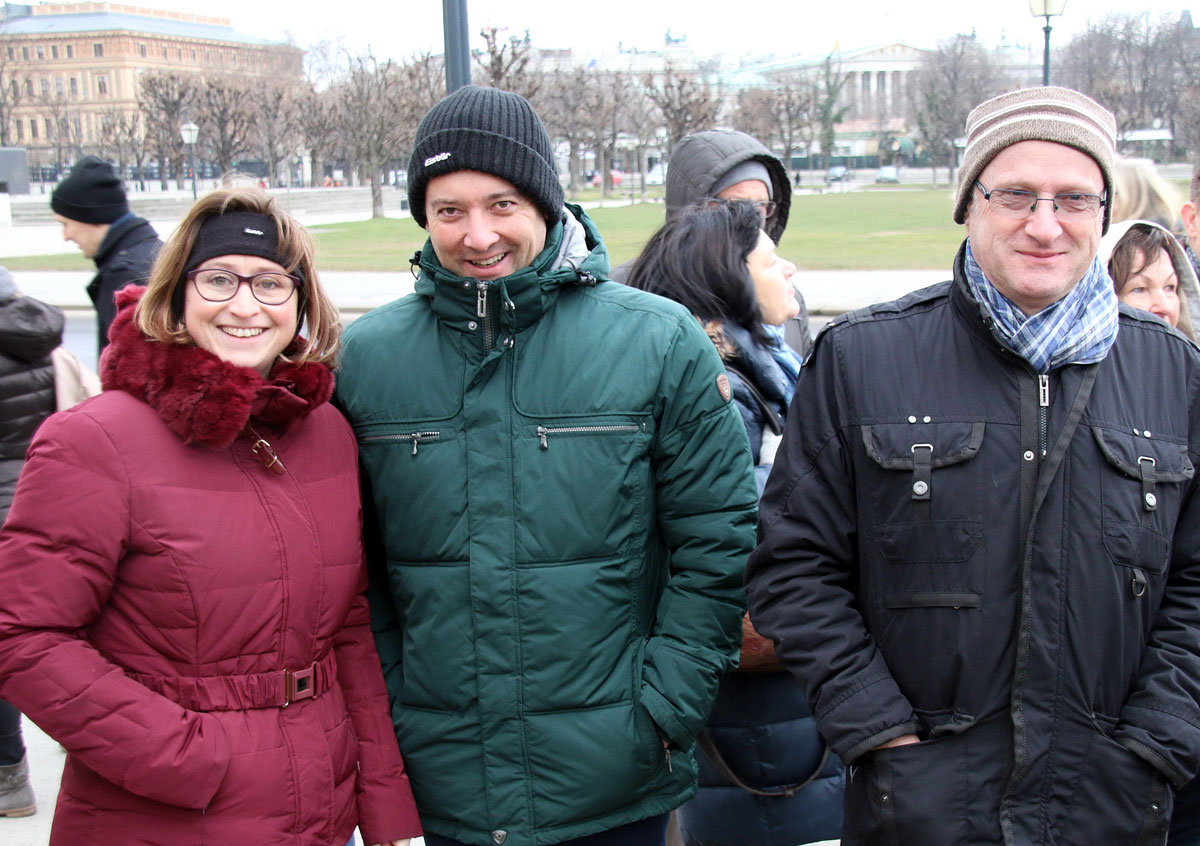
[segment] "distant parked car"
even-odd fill
[[[835,165],[828,169],[826,177],[827,182],[834,182],[847,181],[849,178],[849,173],[845,165]]]
[[[623,174],[616,170],[612,170],[611,173],[612,184],[614,187],[620,185],[623,179]],[[601,183],[601,176],[600,172],[596,172],[592,178],[592,183],[593,187],[600,187]]]
[[[898,170],[897,166],[881,166],[875,178],[875,183],[890,183],[894,184],[899,183]]]

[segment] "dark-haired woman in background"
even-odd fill
[[[844,773],[837,759],[829,754],[809,713],[805,693],[777,661],[772,644],[757,634],[746,617],[740,668],[725,677],[707,726],[699,740],[700,787],[696,798],[679,810],[681,832],[686,846],[732,846],[751,842],[759,846],[787,846],[840,837]],[[762,231],[762,217],[753,203],[721,201],[701,204],[672,219],[651,238],[631,271],[628,284],[681,302],[704,326],[725,362],[733,397],[744,419],[754,455],[760,493],[772,465],[801,362],[774,331],[799,311],[791,280],[796,266],[777,255],[774,242]]]

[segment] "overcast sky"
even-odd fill
[[[974,31],[988,47],[1005,38],[1011,43],[1041,45],[1043,18],[1032,19],[1027,0],[948,0],[828,2],[781,0],[743,4],[713,0],[468,0],[468,26],[473,46],[481,43],[476,34],[483,25],[507,26],[512,34],[530,33],[535,47],[572,48],[582,56],[613,54],[621,41],[627,48],[656,49],[669,29],[673,37],[686,36],[688,44],[702,57],[720,52],[810,55],[904,40],[917,46],[931,46],[944,37]],[[370,46],[379,57],[403,58],[420,51],[443,52],[442,3],[437,0],[297,0],[248,3],[243,0],[207,0],[202,13],[230,18],[237,30],[273,39],[288,35],[300,47],[341,36],[352,51]],[[1200,24],[1200,3],[1189,0],[1068,0],[1064,16],[1052,19],[1052,45],[1064,45],[1072,35],[1113,12],[1147,12],[1156,22],[1163,14],[1175,18],[1186,8]],[[137,5],[197,11],[195,0],[141,0]]]

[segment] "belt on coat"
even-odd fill
[[[336,663],[334,653],[330,652],[327,656],[300,670],[281,670],[259,673],[199,677],[155,675],[125,671],[127,677],[189,710],[198,711],[224,711],[284,707],[292,703],[320,696],[336,683]]]

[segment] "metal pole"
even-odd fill
[[[470,52],[468,42],[468,22],[466,0],[443,0],[444,39],[447,95],[470,83]]]
[[[1043,86],[1050,86],[1050,41],[1051,27],[1049,24],[1049,16],[1046,16],[1046,24],[1044,28],[1045,39],[1043,71]]]
[[[197,176],[194,161],[194,143],[188,145],[189,151],[189,165],[192,175],[193,201],[196,202],[197,196],[196,180]]]

